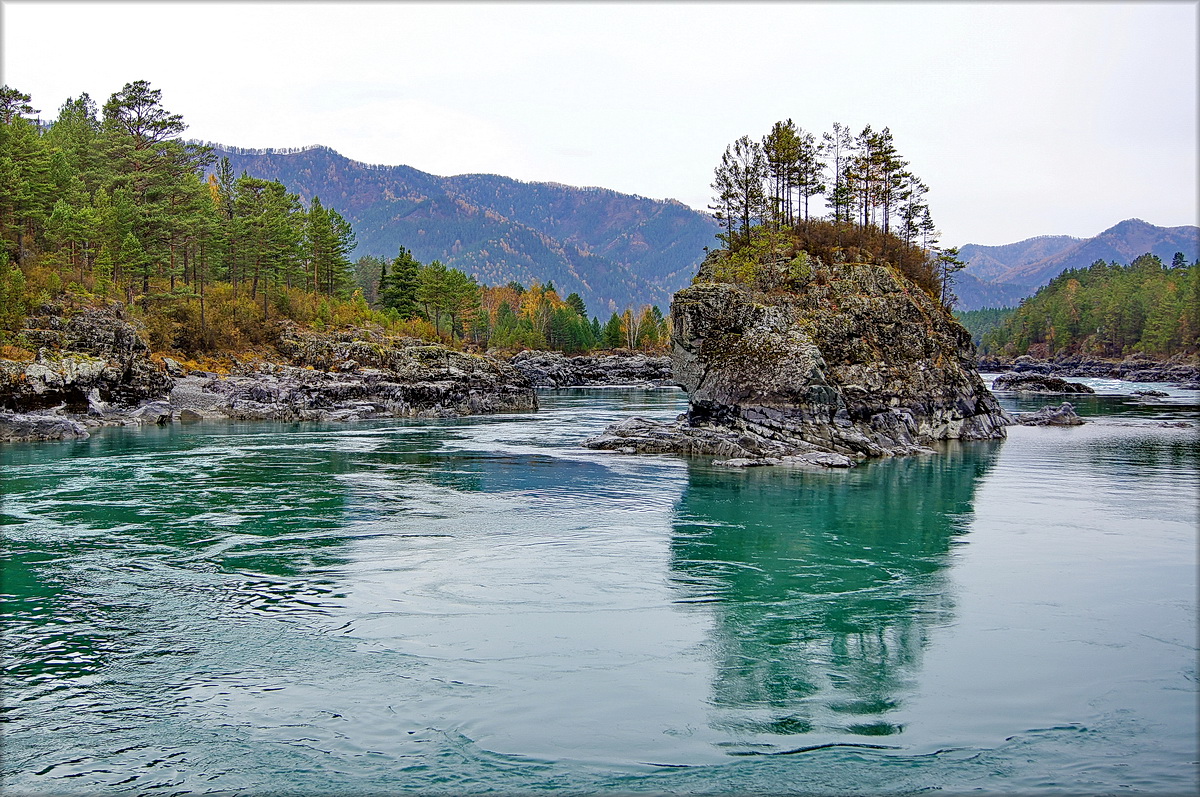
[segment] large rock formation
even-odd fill
[[[694,284],[676,294],[671,305],[674,379],[689,392],[689,412],[671,425],[643,421],[615,425],[585,444],[595,448],[701,454],[738,459],[740,464],[768,461],[811,461],[829,466],[831,452],[851,460],[927,451],[928,444],[937,440],[1002,438],[1010,421],[973,368],[974,351],[969,335],[936,300],[888,266],[858,263],[829,266],[805,257],[762,264],[753,285],[722,279],[724,251],[707,258]]]
[[[0,361],[0,441],[87,438],[89,427],[221,418],[256,420],[333,421],[388,417],[442,417],[538,409],[536,395],[527,377],[506,363],[417,340],[391,338],[374,329],[321,334],[291,326],[282,327],[276,345],[281,361],[242,366],[225,378],[212,373],[183,374],[181,365],[165,358],[166,369],[151,361],[149,348],[118,306],[85,309],[67,318],[55,307],[31,319],[23,339],[39,348],[33,362]]]

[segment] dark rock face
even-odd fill
[[[1081,425],[1086,422],[1077,415],[1072,404],[1064,402],[1058,407],[1048,405],[1033,413],[1024,414],[1017,417],[1017,423],[1029,426],[1043,426],[1047,425],[1066,426]]]
[[[1043,375],[1039,373],[1025,373],[1011,372],[999,375],[993,382],[991,390],[1024,393],[1051,394],[1095,394],[1094,389],[1081,383],[1070,382],[1058,377]]]
[[[1100,360],[1079,355],[1064,355],[1052,360],[1037,360],[1027,355],[1023,355],[1012,360],[991,356],[979,357],[978,366],[983,371],[993,373],[1007,372],[1044,374],[1062,377],[1119,379],[1136,382],[1194,384],[1200,381],[1200,367],[1183,357],[1178,356],[1165,361],[1158,361],[1143,355],[1133,355],[1121,361]]]
[[[659,387],[673,384],[670,356],[653,356],[637,353],[568,356],[558,352],[536,351],[523,351],[514,356],[509,364],[529,378],[535,388],[558,388],[588,386],[620,386]]]
[[[885,266],[852,263],[814,269],[808,279],[790,291],[763,291],[712,279],[715,252],[702,268],[696,284],[675,294],[671,309],[674,379],[689,392],[690,408],[676,433],[679,453],[694,453],[696,436],[727,440],[713,455],[754,460],[832,452],[854,459],[926,452],[935,440],[1003,438],[1009,419],[973,368],[974,353],[969,334],[923,291]],[[618,425],[585,444],[597,448],[628,449],[629,430]]]
[[[32,363],[0,361],[0,406],[20,412],[25,412],[61,406],[70,411],[86,412],[97,400],[112,405],[130,407],[144,401],[165,397],[173,385],[173,379],[149,359],[150,350],[133,325],[124,319],[120,307],[88,308],[64,320],[53,307],[42,308],[42,314],[29,319],[32,327],[25,335],[40,346],[37,359]]]
[[[468,354],[419,341],[393,341],[368,331],[323,335],[291,329],[282,336],[278,348],[292,359],[292,365],[264,365],[236,376],[188,381],[172,394],[172,405],[196,413],[250,420],[293,420],[310,421],[347,420],[382,417],[450,417],[475,414],[537,410],[536,396],[527,378],[510,366],[479,355]]]

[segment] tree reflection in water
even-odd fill
[[[893,735],[903,731],[903,702],[911,694],[923,651],[934,628],[952,623],[954,603],[948,572],[952,548],[969,528],[976,486],[994,463],[999,443],[949,444],[940,455],[880,461],[846,472],[802,472],[768,468],[733,471],[695,465],[676,511],[671,546],[671,577],[682,602],[702,604],[715,620],[711,643],[715,668],[712,696],[714,726],[735,735],[737,748],[767,750],[789,742],[769,737],[811,734],[819,741]]]

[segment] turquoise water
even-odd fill
[[[1185,793],[1197,790],[1197,499],[1200,486],[1198,427],[1166,427],[1162,421],[1200,421],[1194,392],[1139,404],[1120,394],[1127,382],[1076,404],[1093,422],[1077,428],[1012,428],[1008,441],[946,445],[940,455],[876,462],[848,471],[726,470],[671,457],[633,457],[581,449],[577,442],[630,413],[669,420],[687,404],[678,391],[601,390],[542,393],[539,413],[455,420],[316,425],[210,423],[102,431],[86,441],[1,446],[4,549],[4,793],[361,793],[437,792],[712,793]],[[1003,399],[1011,410],[1035,409],[1041,403]]]

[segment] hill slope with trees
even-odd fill
[[[1085,268],[1098,261],[1128,265],[1143,254],[1152,254],[1169,263],[1178,251],[1191,263],[1200,257],[1200,226],[1159,227],[1138,219],[1127,219],[1091,238],[1081,239],[1065,236],[1040,236],[1010,244],[995,246],[967,244],[960,247],[960,257],[967,265],[961,276],[960,308],[966,310],[1013,306],[1064,271]]]
[[[1138,353],[1161,358],[1200,351],[1200,263],[1187,261],[1180,253],[1167,265],[1155,254],[1145,254],[1128,265],[1098,260],[1087,268],[1067,270],[1054,278],[1001,323],[981,336],[984,351],[1012,356],[1028,353],[1041,358],[1074,353],[1115,359]]]
[[[663,313],[649,301],[665,291],[634,273],[631,267],[589,252],[587,240],[632,262],[649,262],[645,247],[679,255],[699,215],[681,206],[599,191],[594,199],[567,187],[537,186],[533,202],[514,180],[479,177],[464,181],[463,194],[443,190],[441,180],[404,167],[389,168],[410,186],[399,194],[374,177],[376,169],[352,167],[329,150],[305,150],[305,175],[332,170],[341,176],[321,183],[332,195],[302,195],[263,169],[253,176],[207,146],[182,140],[183,119],[163,108],[160,91],[136,80],[112,95],[102,108],[85,93],[64,103],[52,123],[36,123],[30,96],[5,85],[0,95],[0,359],[31,359],[43,336],[26,325],[31,313],[46,317],[117,301],[144,328],[152,350],[174,356],[227,358],[270,353],[288,323],[317,328],[374,325],[393,333],[483,349],[552,348],[573,352],[620,347],[657,348],[666,335]],[[408,203],[407,228],[418,243],[454,233],[488,246],[472,249],[457,238],[450,250],[468,264],[479,258],[494,283],[481,285],[475,275],[436,260],[423,263],[401,244],[391,250],[395,257],[349,256],[361,243],[347,207],[387,214]],[[577,243],[568,245],[462,197],[489,194],[509,212],[545,223]],[[629,304],[590,318],[582,291],[619,284]],[[557,256],[569,268],[565,287],[581,286],[562,298],[535,253]],[[437,227],[442,219],[474,219],[474,224]],[[505,279],[516,270],[526,282]],[[611,205],[607,216],[597,201]]]
[[[285,183],[306,200],[317,195],[337,205],[356,228],[360,255],[391,257],[402,245],[421,261],[437,260],[489,284],[552,282],[566,292],[578,292],[590,308],[606,313],[644,302],[666,306],[672,293],[690,280],[718,228],[713,218],[674,201],[658,201],[599,188],[580,188],[553,183],[530,183],[486,173],[441,178],[407,166],[376,166],[353,161],[324,146],[293,150],[247,150],[212,144],[215,155],[228,158],[235,172]]]

